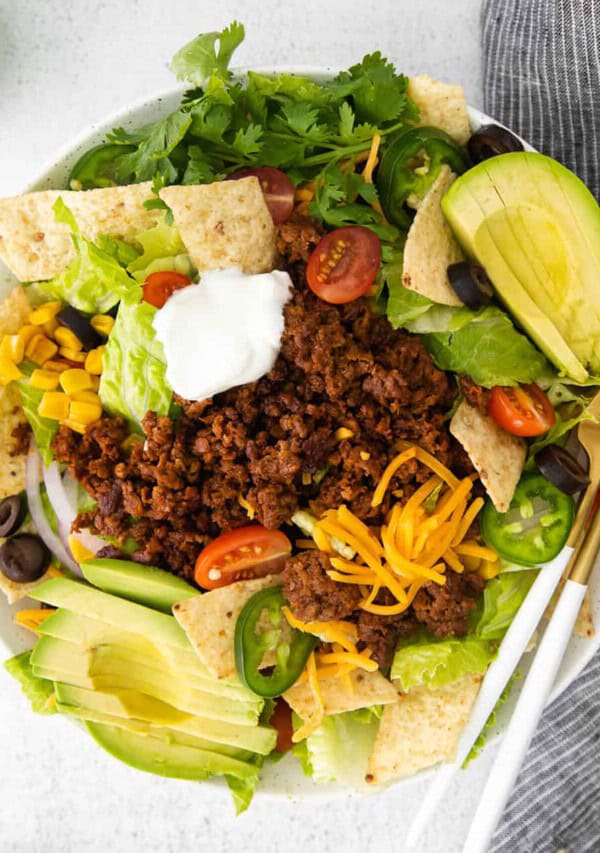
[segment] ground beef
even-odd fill
[[[357,624],[359,640],[371,650],[373,657],[382,669],[387,670],[391,665],[396,646],[399,638],[411,635],[419,625],[410,609],[398,615],[383,616],[362,611],[358,611],[357,618]],[[397,602],[388,590],[383,589],[376,598],[376,604],[391,605]]]
[[[294,212],[290,218],[279,226],[278,233],[277,247],[279,254],[285,257],[288,263],[293,263],[300,261],[307,263],[314,247],[319,241],[325,232],[320,224],[298,212]]]
[[[490,397],[490,391],[478,385],[468,376],[459,376],[459,384],[460,390],[464,398],[468,403],[476,408],[483,414],[487,414]]]
[[[476,573],[470,572],[459,574],[449,570],[446,574],[446,583],[442,586],[431,582],[420,590],[413,602],[413,609],[416,619],[438,637],[455,636],[463,636],[467,633],[469,615],[476,605],[477,599],[486,582]]]
[[[294,615],[302,621],[324,621],[344,619],[350,616],[357,607],[361,597],[358,587],[352,584],[339,584],[330,579],[326,572],[332,567],[328,556],[322,552],[314,550],[308,550],[288,558],[282,573],[284,595],[289,602]]]

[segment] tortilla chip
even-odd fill
[[[453,306],[459,306],[463,304],[449,283],[447,269],[450,264],[464,260],[464,256],[450,229],[441,209],[441,200],[456,177],[447,165],[443,165],[437,178],[420,204],[407,236],[404,252],[402,282],[405,287],[428,298],[437,303]]]
[[[586,592],[573,629],[573,634],[580,637],[587,639],[591,638],[595,636],[595,629],[593,621],[590,598],[589,587]],[[544,618],[548,620],[551,618],[565,584],[567,577],[566,571],[558,585],[544,614]]]
[[[345,679],[338,676],[318,679],[323,700],[325,715],[337,714],[374,705],[386,705],[399,702],[396,688],[378,671],[370,672],[357,669],[349,673],[351,688]],[[313,694],[308,682],[304,681],[294,685],[283,694],[285,700],[296,713],[305,721],[315,712],[315,703]]]
[[[379,785],[410,775],[454,756],[460,734],[467,721],[481,682],[481,676],[470,675],[442,688],[416,687],[408,693],[399,695],[399,702],[384,709],[375,743],[367,767],[366,781],[371,785]]]
[[[143,203],[152,197],[151,183],[147,183],[80,191],[46,190],[0,200],[0,256],[19,281],[34,281],[50,279],[64,270],[75,254],[68,225],[55,222],[53,205],[60,196],[72,212],[83,235],[94,241],[99,233],[131,242],[139,232],[153,227],[164,214],[159,210],[145,210]]]
[[[442,129],[461,145],[465,145],[471,134],[471,131],[464,91],[461,86],[438,81],[426,74],[422,74],[411,78],[409,82],[408,95],[416,104],[420,111],[419,126],[432,126]]]
[[[0,571],[0,590],[5,593],[9,606],[28,596],[31,591],[49,579],[62,575],[59,570],[51,566],[40,578],[35,581],[28,583],[17,583],[7,578]],[[0,545],[6,540],[0,538]]]
[[[220,679],[227,679],[237,675],[234,654],[234,641],[235,625],[239,614],[250,597],[260,590],[282,583],[278,575],[268,575],[267,577],[234,583],[177,603],[173,605],[173,614],[186,633],[199,658],[213,676]],[[265,655],[264,666],[275,663],[274,655],[271,661]]]
[[[20,393],[14,383],[0,388],[0,500],[25,489],[25,455],[11,456],[15,446],[15,440],[12,435],[14,429],[26,421],[22,410]],[[31,307],[22,287],[15,287],[0,304],[0,338],[6,334],[16,334],[25,322]]]
[[[276,249],[276,230],[266,204],[258,179],[252,176],[240,180],[216,182],[211,184],[187,186],[172,186],[162,189],[159,194],[171,209],[182,239],[198,272],[240,266],[245,273],[254,274],[272,271],[275,265]]]
[[[499,512],[507,511],[523,469],[527,452],[527,446],[524,440],[505,431],[491,418],[463,400],[450,421],[450,432],[462,445],[478,473],[485,488],[494,505]]]

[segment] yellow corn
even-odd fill
[[[54,336],[55,341],[62,347],[69,348],[78,351],[82,349],[82,343],[72,330],[64,326],[58,326],[55,331]]]
[[[114,318],[109,315],[103,315],[102,314],[93,316],[90,322],[92,327],[97,333],[107,337],[111,332],[115,322]]]
[[[365,461],[369,460],[371,456],[370,452],[364,451],[360,451],[360,456],[361,460]]]
[[[67,418],[61,422],[72,430],[81,434],[85,434],[87,426],[86,425],[72,420]]]
[[[348,428],[344,427],[341,427],[336,430],[335,434],[335,438],[339,441],[353,437],[354,432]]]
[[[47,322],[53,320],[61,308],[61,302],[57,301],[53,301],[44,304],[30,312],[28,319],[31,324],[38,326],[44,325]]]
[[[303,472],[302,475],[302,484],[306,486],[311,484],[312,480],[311,474],[308,472]]]
[[[493,562],[487,560],[483,560],[478,572],[479,575],[486,580],[491,579],[495,577],[499,574],[500,568],[499,561]]]
[[[21,378],[23,374],[15,363],[10,359],[4,355],[0,355],[0,383],[5,386],[14,380]]]
[[[25,353],[27,357],[36,363],[42,365],[56,354],[58,349],[57,345],[43,334],[37,334],[31,338],[25,349]]]
[[[83,364],[86,358],[86,354],[80,350],[76,350],[69,347],[63,347],[61,346],[58,350],[61,355],[68,360],[78,362]]]
[[[102,414],[102,408],[99,402],[95,403],[80,401],[74,401],[70,403],[69,412],[69,420],[82,424],[87,426],[100,418]]]
[[[98,395],[95,391],[91,390],[84,390],[72,394],[72,399],[76,401],[83,402],[92,403],[96,405],[101,405],[100,399]]]
[[[58,322],[57,322],[56,318],[53,318],[44,323],[41,327],[46,335],[50,337],[54,337],[55,332],[59,326]]]
[[[29,384],[34,387],[45,390],[52,391],[58,387],[59,381],[59,376],[56,371],[44,369],[35,369],[31,375]]]
[[[21,339],[25,349],[33,336],[40,334],[40,327],[32,324],[26,324],[19,329],[18,335]]]
[[[64,361],[56,359],[51,359],[44,363],[44,369],[49,370],[60,373],[64,371],[69,368],[68,363]]]
[[[68,395],[58,391],[46,391],[43,396],[38,408],[38,412],[41,416],[56,420],[62,421],[68,418],[69,414],[70,399]]]
[[[90,351],[87,355],[85,361],[85,368],[90,374],[99,375],[102,373],[102,360],[105,347],[101,346]]]
[[[100,376],[96,375],[91,375],[91,379],[93,388],[93,390],[97,392],[99,390],[100,380]]]
[[[0,355],[7,357],[12,361],[18,364],[23,360],[24,354],[24,343],[21,337],[17,334],[13,335],[5,335],[0,342]]]
[[[77,368],[70,368],[60,373],[60,383],[66,394],[72,394],[83,391],[92,390],[92,384],[90,375],[85,370]]]

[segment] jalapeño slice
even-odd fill
[[[291,628],[291,639],[287,631],[283,636],[285,618],[281,608],[287,603],[282,593],[281,588],[277,586],[259,591],[249,599],[239,615],[235,628],[234,647],[237,672],[242,682],[257,695],[265,697],[277,697],[293,685],[304,669],[308,658],[316,643],[318,638]],[[276,662],[273,666],[261,671],[260,667],[266,652],[274,649]]]
[[[558,489],[539,473],[524,475],[519,482],[507,512],[500,514],[488,500],[480,517],[481,531],[484,541],[505,559],[526,566],[535,566],[552,560],[563,548],[571,528],[574,514],[574,503],[572,498]]]

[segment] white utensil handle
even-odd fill
[[[485,853],[518,775],[521,765],[546,703],[571,636],[587,587],[568,579],[544,635],[526,679],[487,782],[469,832],[463,853]]]
[[[565,547],[555,559],[539,570],[538,575],[524,602],[519,609],[501,644],[497,658],[491,664],[486,674],[470,716],[459,740],[455,760],[451,763],[443,765],[437,772],[411,824],[405,842],[405,850],[418,849],[418,842],[425,828],[433,818],[456,773],[465,761],[529,643],[533,633],[539,622],[573,553],[573,548]]]

